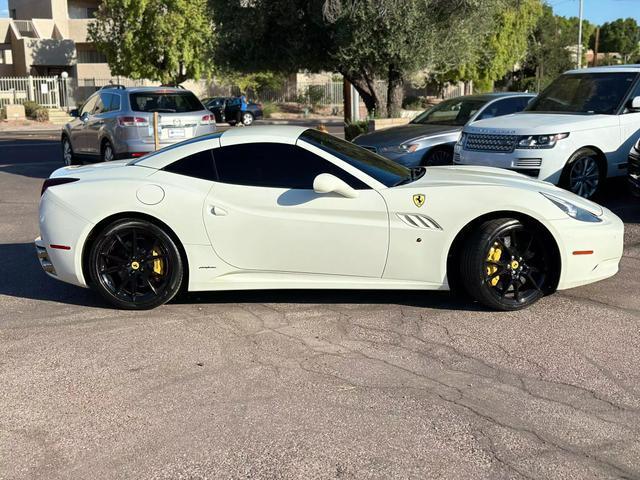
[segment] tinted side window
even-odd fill
[[[109,95],[107,94],[100,94],[97,99],[93,112],[94,116],[105,112],[108,111],[108,107],[110,103]]]
[[[164,170],[170,172],[178,174],[211,181],[215,181],[216,179],[215,169],[212,155],[210,150],[206,150],[183,158],[165,167]]]
[[[368,189],[368,186],[332,163],[298,146],[274,143],[252,143],[219,148],[213,151],[216,168],[220,182],[241,185],[277,188],[304,189],[312,189],[315,177],[322,173],[329,173],[341,179],[355,189]]]
[[[109,111],[119,111],[121,107],[120,95],[111,94],[111,102],[110,106]]]
[[[521,111],[524,109],[528,102],[528,98],[509,98],[494,102],[487,107],[480,116],[479,120],[497,117],[514,113]]]
[[[98,97],[97,95],[90,97],[87,101],[83,106],[80,113],[82,115],[86,113],[90,114],[93,110],[97,101]]]

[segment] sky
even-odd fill
[[[595,24],[599,24],[619,18],[633,17],[640,23],[640,0],[584,0],[584,14],[586,19]],[[553,6],[555,13],[561,15],[569,17],[574,16],[578,16],[579,4],[579,0],[547,0],[547,3]],[[0,17],[8,17],[8,0],[0,0]]]
[[[584,18],[597,25],[620,18],[633,17],[640,23],[640,0],[583,0],[584,8]],[[552,6],[556,14],[568,17],[574,16],[577,17],[579,13],[579,0],[546,0]]]

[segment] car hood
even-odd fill
[[[440,135],[451,134],[462,131],[462,127],[455,126],[439,125],[405,124],[405,125],[389,128],[358,136],[353,142],[359,145],[373,146],[386,145],[397,145],[416,139]]]
[[[547,182],[531,178],[513,171],[490,167],[466,166],[445,166],[441,167],[428,167],[425,174],[418,180],[402,186],[394,187],[400,189],[431,188],[442,186],[449,187],[493,186],[522,189],[548,194],[562,199],[572,203],[599,216],[603,214],[603,209],[597,204]]]
[[[553,114],[522,112],[495,118],[478,121],[465,127],[464,132],[469,133],[517,135],[556,134],[598,128],[608,128],[619,123],[615,115],[605,115]]]

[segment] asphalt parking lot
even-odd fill
[[[56,135],[1,136],[0,142],[0,479],[46,479],[389,478],[542,478],[565,479],[640,478],[640,201],[627,196],[624,182],[612,182],[601,200],[627,221],[626,248],[619,275],[607,281],[549,296],[526,312],[492,313],[443,293],[273,291],[193,295],[150,312],[125,312],[108,309],[95,294],[45,277],[38,264],[31,241],[38,235],[37,207],[42,180],[61,163]]]

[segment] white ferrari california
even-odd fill
[[[486,167],[429,167],[405,168],[367,150],[324,133],[301,127],[255,127],[233,130],[192,139],[138,159],[57,169],[43,184],[40,206],[40,238],[36,239],[36,252],[45,271],[57,279],[84,287],[92,287],[110,303],[124,309],[151,309],[170,300],[180,291],[319,288],[444,290],[458,287],[489,308],[512,311],[530,305],[546,294],[603,279],[616,274],[623,249],[623,222],[609,210],[554,186],[513,172]]]

